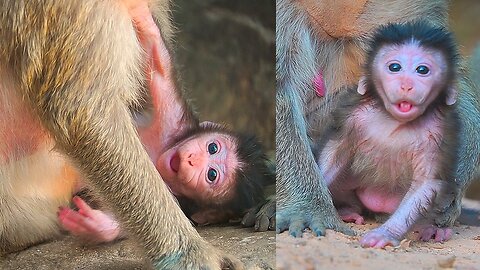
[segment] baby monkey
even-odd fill
[[[455,106],[457,91],[456,84],[459,56],[452,34],[443,28],[433,26],[424,21],[404,24],[390,24],[377,30],[371,40],[364,76],[360,79],[356,93],[346,93],[333,115],[332,124],[320,142],[317,155],[317,161],[333,197],[334,203],[344,221],[364,224],[362,210],[392,215],[383,225],[366,233],[360,241],[363,247],[383,248],[388,245],[397,245],[414,224],[425,223],[419,227],[419,237],[423,240],[445,241],[451,237],[452,229],[436,227],[428,217],[431,204],[454,185],[453,173],[457,165],[457,134],[459,127]]]

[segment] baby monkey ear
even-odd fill
[[[455,104],[455,103],[457,99],[457,94],[458,94],[456,85],[454,84],[447,89],[446,102],[447,105],[451,105]]]
[[[357,88],[357,92],[361,95],[364,95],[366,92],[366,78],[365,76],[361,76],[359,80]]]

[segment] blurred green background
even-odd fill
[[[175,36],[177,46],[176,53],[180,73],[187,91],[186,96],[191,99],[201,121],[206,120],[228,124],[234,130],[256,134],[269,152],[274,152],[275,106],[275,0],[248,0],[244,1],[224,0],[173,0],[174,20],[178,30]]]

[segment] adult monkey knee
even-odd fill
[[[314,221],[314,231],[324,233],[319,228],[335,228],[340,224],[331,204],[331,199],[322,182],[319,171],[315,165],[309,140],[317,141],[330,120],[329,115],[337,103],[338,96],[357,83],[360,76],[369,34],[378,26],[393,22],[399,23],[423,19],[437,26],[447,26],[447,1],[443,0],[430,1],[426,0],[382,1],[378,0],[360,1],[315,1],[303,0],[299,1],[279,0],[277,4],[277,38],[276,42],[277,78],[276,132],[277,146],[277,194],[278,198],[277,231],[282,231],[290,228],[292,234],[297,235]],[[479,163],[479,142],[475,140],[479,137],[478,105],[477,92],[471,90],[472,86],[466,79],[461,79],[459,90],[459,112],[461,124],[461,142],[459,146],[460,156],[459,167],[455,175],[457,188],[448,198],[440,199],[433,204],[437,214],[436,225],[449,227],[457,217],[461,195]],[[346,9],[351,16],[343,16]]]
[[[0,6],[0,22],[2,26],[0,33],[0,56],[2,80],[10,82],[2,84],[2,104],[18,104],[27,108],[25,115],[31,117],[34,122],[41,123],[40,132],[52,137],[58,149],[69,157],[88,179],[91,185],[102,195],[126,227],[140,239],[153,263],[160,269],[218,269],[223,266],[233,267],[239,266],[236,261],[222,256],[202,239],[184,216],[161,180],[143,147],[132,123],[129,106],[138,103],[141,97],[142,67],[142,55],[129,14],[120,1],[47,1],[40,3],[36,1],[1,1]],[[6,164],[20,159],[38,149],[33,140],[17,149],[2,152],[2,171],[6,169]],[[169,36],[171,31],[168,15],[168,1],[160,1],[151,5],[165,35]],[[10,179],[1,179],[3,185],[7,185]],[[156,4],[160,6],[158,10],[152,7]],[[31,132],[29,125],[24,131]]]

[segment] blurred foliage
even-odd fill
[[[177,27],[176,40],[177,47],[176,54],[180,74],[187,92],[186,96],[192,100],[194,107],[202,120],[224,123],[236,130],[256,134],[260,139],[267,150],[273,151],[275,146],[274,136],[275,124],[275,72],[274,58],[275,40],[275,2],[271,0],[251,0],[243,1],[221,0],[179,0],[174,2],[174,21]]]
[[[461,53],[468,56],[471,55],[475,47],[479,45],[480,39],[480,0],[450,0],[450,23],[451,29],[454,33],[460,46]]]

